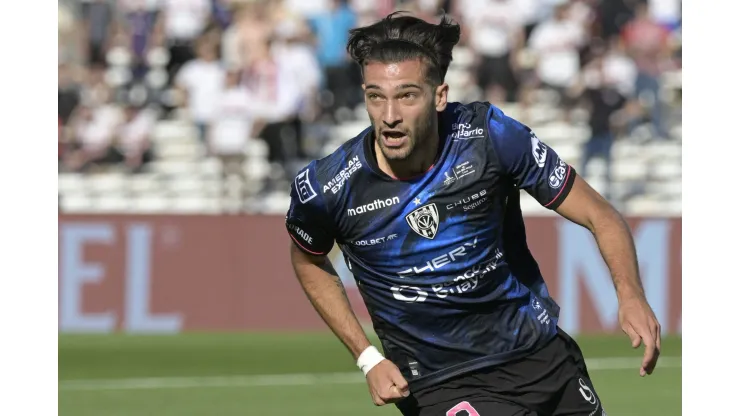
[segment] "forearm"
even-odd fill
[[[634,296],[644,296],[644,290],[639,275],[639,269],[634,241],[630,229],[622,217],[615,209],[606,210],[592,224],[591,230],[596,240],[603,258],[610,271],[619,301]]]
[[[356,360],[365,349],[371,345],[364,331],[352,310],[341,280],[336,274],[327,258],[324,265],[320,266],[310,263],[294,264],[297,277],[305,293],[315,309],[328,326],[347,348]]]

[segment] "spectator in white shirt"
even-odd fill
[[[278,180],[287,173],[287,177],[293,176],[291,166],[301,155],[303,129],[300,114],[305,88],[293,66],[293,62],[286,59],[284,55],[279,54],[268,44],[254,52],[254,59],[244,74],[243,82],[247,90],[250,106],[249,112],[256,120],[259,137],[265,141],[269,148],[268,159],[272,164],[272,171]],[[264,191],[269,191],[276,182],[272,180]]]
[[[536,68],[536,74],[539,81],[544,86],[557,92],[559,96],[561,105],[566,111],[565,115],[567,119],[574,104],[574,98],[570,91],[574,87],[580,72],[580,61],[579,50],[584,43],[585,37],[582,25],[568,18],[569,5],[563,2],[556,7],[552,18],[541,23],[534,29],[529,40],[529,46],[536,56],[537,61]]]
[[[216,113],[209,129],[208,140],[210,152],[221,160],[223,177],[224,179],[232,175],[237,176],[240,182],[237,198],[242,198],[246,182],[246,177],[244,167],[246,142],[252,137],[254,125],[253,115],[249,114],[250,106],[250,100],[245,88],[241,83],[241,70],[230,70],[226,76],[225,87],[218,99],[216,106]],[[224,198],[229,191],[229,187],[223,187]]]
[[[134,172],[140,172],[142,167],[153,159],[150,137],[157,120],[157,114],[154,110],[140,107],[129,103],[124,110],[124,118],[115,131],[115,140],[114,145],[116,153],[120,154],[122,160],[129,171]]]
[[[225,71],[217,58],[216,47],[209,38],[203,37],[197,43],[197,58],[186,63],[177,75],[176,86],[185,93],[190,119],[194,122],[198,130],[199,137],[205,146],[207,126],[213,121],[217,111],[217,105],[224,85]]]
[[[512,61],[523,44],[524,39],[523,20],[524,16],[520,12],[520,8],[515,0],[468,0],[463,6],[463,14],[470,31],[470,46],[479,58],[477,76],[478,85],[484,92],[488,100],[493,102],[508,101],[515,101],[517,93],[517,81],[512,66]]]
[[[248,66],[254,51],[264,44],[268,42],[274,23],[267,3],[259,2],[249,2],[245,3],[238,3],[233,8],[233,23],[223,32],[222,45],[222,58],[228,67],[244,67]]]
[[[194,58],[194,43],[204,32],[211,18],[211,7],[210,0],[162,0],[158,30],[162,30],[169,49],[170,59],[167,65],[167,70],[170,82],[174,80],[179,69],[187,62]]]
[[[68,132],[70,136],[71,149],[66,155],[64,162],[67,169],[73,171],[87,171],[107,165],[120,163],[122,159],[121,155],[115,151],[113,134],[119,121],[119,112],[112,106],[106,106],[94,108],[83,104],[76,109],[71,119]]]
[[[225,163],[233,160],[239,164],[243,162],[246,141],[252,136],[253,118],[249,113],[250,107],[250,100],[245,88],[240,84],[241,70],[230,70],[226,76],[225,88],[219,96],[215,106],[216,113],[208,131],[208,142],[211,153],[221,158]]]
[[[300,21],[292,19],[279,22],[275,28],[274,40],[272,44],[272,53],[279,62],[288,62],[285,66],[286,70],[292,73],[291,78],[297,80],[300,97],[300,108],[299,112],[302,119],[310,122],[315,120],[320,114],[320,110],[317,99],[321,85],[322,77],[321,68],[312,47],[307,41],[308,28]],[[303,158],[303,148],[299,145],[299,155]]]
[[[604,57],[604,70],[608,77],[613,80],[618,90],[624,97],[635,98],[635,84],[638,72],[638,69],[633,59],[627,54],[625,45],[619,37],[615,36],[610,41],[609,47]]]

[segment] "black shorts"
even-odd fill
[[[590,380],[583,356],[576,342],[560,329],[558,335],[543,348],[522,359],[461,376],[437,385],[414,392],[411,396],[396,405],[404,416],[567,416],[605,416],[601,402]]]

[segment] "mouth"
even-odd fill
[[[381,132],[381,134],[384,146],[388,148],[398,148],[404,145],[408,139],[408,137],[406,133],[400,131],[390,130],[386,130]]]

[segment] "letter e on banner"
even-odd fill
[[[105,268],[100,263],[85,263],[84,258],[84,246],[91,243],[104,244],[112,244],[115,240],[115,235],[112,225],[105,223],[64,223],[60,228],[61,241],[60,266],[60,331],[73,332],[111,332],[115,329],[116,317],[113,312],[83,313],[83,288],[85,284],[101,283],[105,274]]]

